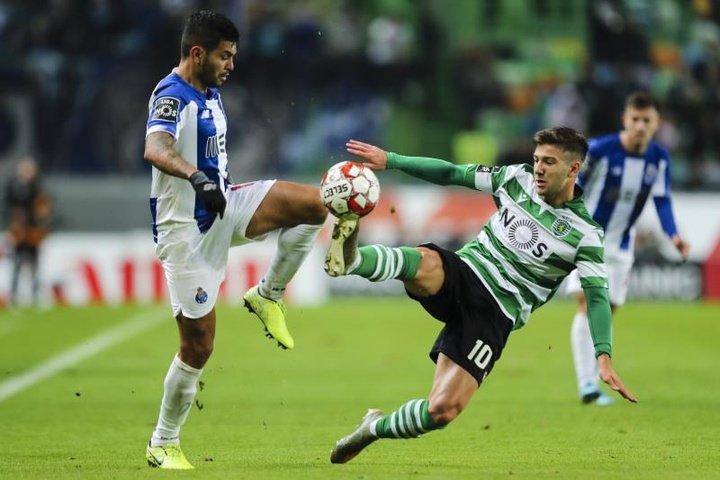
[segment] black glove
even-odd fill
[[[209,212],[216,213],[222,218],[226,207],[226,200],[218,184],[212,180],[203,172],[198,170],[189,177],[189,181]]]

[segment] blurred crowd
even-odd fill
[[[618,129],[623,96],[637,88],[650,89],[663,101],[665,122],[659,138],[676,157],[677,185],[708,187],[720,186],[720,52],[720,0],[581,0],[569,1],[537,0],[459,0],[449,3],[439,0],[34,0],[4,0],[0,6],[0,130],[0,163],[22,136],[44,172],[136,175],[147,171],[142,157],[147,101],[154,85],[178,63],[180,33],[187,14],[200,7],[221,10],[236,22],[242,35],[234,72],[221,94],[230,118],[230,153],[235,179],[314,173],[326,167],[334,155],[340,155],[346,138],[360,138],[396,149],[421,145],[424,151],[404,152],[452,157],[456,132],[489,132],[498,141],[495,162],[528,160],[527,134],[550,124],[566,124],[593,135]],[[537,36],[535,31],[489,34],[510,5],[518,5],[533,22],[542,23],[545,18],[582,24],[565,29],[561,23]],[[559,54],[538,47],[545,43],[558,45],[569,36],[573,43]],[[478,32],[477,39],[459,35],[460,21]],[[463,11],[472,12],[473,18],[463,18]]]

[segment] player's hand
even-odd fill
[[[613,390],[617,392],[627,400],[633,403],[637,403],[637,399],[632,392],[631,392],[626,388],[618,375],[614,371],[610,356],[606,354],[602,354],[597,358],[600,372],[600,378]]]
[[[364,159],[367,166],[374,170],[382,170],[386,168],[387,164],[387,155],[385,151],[376,146],[355,140],[349,140],[346,144],[346,148],[349,153],[356,155]]]
[[[677,233],[672,237],[672,241],[675,247],[682,257],[683,261],[686,261],[688,257],[690,245],[681,237]]]
[[[226,207],[226,199],[219,186],[216,182],[212,180],[203,172],[198,170],[189,177],[189,181],[209,212],[216,213],[222,218]]]

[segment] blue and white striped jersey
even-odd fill
[[[588,155],[577,182],[584,188],[586,207],[596,222],[602,226],[605,231],[605,253],[624,252],[633,253],[635,233],[634,224],[641,213],[649,196],[652,196],[664,231],[669,236],[674,235],[677,231],[672,211],[670,196],[670,157],[667,151],[653,140],[643,155],[629,153],[625,150],[621,142],[619,133],[590,139]]]
[[[174,70],[160,81],[153,91],[149,103],[149,114],[147,123],[146,136],[154,132],[166,132],[175,138],[174,148],[185,160],[219,183],[224,192],[227,188],[228,179],[226,145],[227,123],[218,88],[209,88],[204,95],[186,82]],[[200,202],[191,184],[187,180],[166,174],[153,167],[150,204],[153,221],[154,240],[170,231],[191,228],[201,232],[207,231],[215,220],[216,214],[209,213]]]

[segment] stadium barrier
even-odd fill
[[[41,303],[79,305],[96,303],[119,304],[131,302],[146,303],[165,301],[167,296],[162,268],[155,258],[151,234],[149,230],[105,233],[57,232],[49,236],[42,249],[40,272],[43,287]],[[638,222],[637,251],[638,257],[631,282],[630,298],[693,300],[699,298],[720,299],[720,217],[705,213],[720,211],[720,197],[709,194],[677,194],[674,198],[674,210],[679,229],[692,245],[689,263],[682,264],[670,241],[663,235],[651,201]],[[449,248],[457,247],[475,235],[496,208],[490,197],[465,190],[412,187],[384,188],[379,206],[362,223],[361,244],[415,245],[429,240]],[[289,302],[306,305],[323,303],[330,295],[402,295],[403,289],[399,282],[372,283],[360,278],[329,279],[322,270],[325,249],[329,241],[332,219],[329,219],[317,243],[287,292]],[[221,291],[221,299],[231,304],[239,304],[243,293],[257,282],[267,268],[275,248],[273,237],[231,250],[226,278]],[[0,305],[7,303],[11,264],[5,247],[0,250]],[[24,282],[20,298],[25,304],[29,298],[28,282]]]

